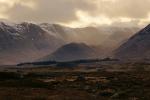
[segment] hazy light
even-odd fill
[[[148,16],[146,19],[140,19],[139,25],[142,26],[143,26],[150,23],[150,12]]]
[[[116,0],[100,0],[103,1],[112,2],[116,2]]]
[[[76,27],[85,27],[91,25],[89,26],[103,25],[110,25],[112,22],[110,19],[103,15],[95,16],[91,16],[87,13],[82,11],[77,11],[76,14],[77,18],[78,16],[78,21],[74,21],[67,24],[66,23],[67,26]]]
[[[130,18],[122,17],[124,18],[120,18],[121,22],[131,22],[133,20]]]
[[[12,6],[17,2],[19,2],[19,0],[0,0],[0,4],[1,3],[9,5],[6,7],[10,8],[8,7]]]
[[[20,0],[20,4],[21,4],[27,7],[34,9],[36,8],[36,3],[34,1],[36,0],[28,0],[26,3],[26,0],[25,0],[21,2],[21,0]]]

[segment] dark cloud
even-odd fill
[[[23,21],[24,20],[39,22],[68,22],[73,20],[77,20],[76,13],[77,10],[90,11],[94,11],[92,10],[96,9],[96,6],[92,6],[94,5],[90,2],[86,2],[89,0],[35,0],[36,9],[32,9],[26,6],[22,5],[19,3],[16,4],[10,9],[6,12],[10,17],[11,20]]]
[[[89,14],[89,16],[98,16],[103,15],[110,19],[113,23],[118,23],[119,23],[120,20],[117,21],[119,22],[116,22],[116,19],[122,18],[129,18],[135,20],[137,21],[135,22],[141,22],[139,21],[147,18],[149,13],[150,13],[149,8],[150,10],[150,0],[20,0],[20,2],[15,2],[13,6],[9,7],[8,9],[3,11],[3,15],[7,15],[8,16],[10,20],[17,21],[27,21],[42,22],[61,23],[68,23],[74,21],[78,21],[78,17],[76,14],[77,11],[80,11],[85,12]],[[35,5],[35,7],[30,7],[23,4],[24,3],[30,2],[32,1]],[[115,22],[113,22],[113,21],[115,18]],[[17,0],[13,0],[15,1]]]

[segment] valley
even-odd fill
[[[9,66],[1,67],[0,76],[0,99],[3,100],[78,100],[134,100],[149,100],[150,90],[149,84],[150,78],[150,64],[148,63],[121,63],[118,61],[86,61],[86,63],[80,63],[77,60],[76,63],[74,61],[74,66],[71,65],[70,62],[61,63],[57,63],[57,66],[52,64],[53,65],[39,65],[25,64],[18,66]]]

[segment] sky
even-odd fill
[[[50,23],[57,23],[68,26],[73,27],[97,26],[111,25],[116,26],[141,26],[146,25],[150,23],[150,0],[0,0],[0,19],[5,19],[10,21],[19,22],[26,22],[24,21],[39,23],[45,22]]]

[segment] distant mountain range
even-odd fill
[[[83,43],[90,45],[97,45],[106,46],[107,44],[109,47],[111,42],[111,46],[115,47],[119,45],[123,42],[129,38],[138,31],[141,29],[138,27],[116,27],[110,26],[92,27],[76,28],[72,28],[61,26],[63,25],[53,24],[44,23],[39,26],[43,28],[42,29],[55,36],[60,38],[66,42],[66,43],[70,43],[74,42]]]
[[[119,48],[114,51],[116,53],[114,54],[116,58],[118,58],[126,60],[149,60],[150,58],[150,25],[146,26],[145,28],[138,32],[134,35],[126,42],[119,47]]]
[[[94,27],[76,28],[72,28],[66,27],[56,24],[50,24],[46,23],[38,24],[29,23],[25,22],[17,24],[0,22],[0,64],[14,64],[22,62],[29,62],[34,61],[40,58],[51,55],[56,55],[61,54],[57,52],[59,52],[63,49],[65,53],[63,54],[67,54],[66,51],[72,52],[69,50],[65,49],[67,44],[74,43],[79,45],[76,45],[79,50],[81,49],[82,55],[79,57],[75,57],[77,58],[84,57],[82,58],[91,57],[92,52],[90,55],[89,51],[92,50],[93,52],[93,48],[97,48],[98,49],[94,49],[94,54],[96,50],[96,55],[100,57],[104,54],[102,54],[102,51],[107,51],[105,54],[107,54],[107,52],[110,52],[119,45],[126,40],[133,34],[140,29],[139,28],[131,27],[133,28],[115,27]],[[62,55],[60,58],[63,59]],[[84,54],[88,54],[87,56]],[[107,48],[107,50],[104,49]]]

